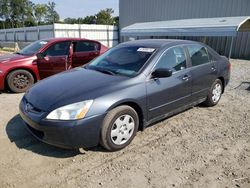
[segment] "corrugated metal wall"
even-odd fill
[[[44,25],[46,26],[30,27],[21,28],[9,29],[4,29],[0,30],[0,41],[6,42],[4,41],[21,41],[30,42],[38,40],[38,39],[49,38],[53,37],[53,25]]]
[[[197,18],[219,17],[234,16],[250,16],[250,0],[121,0],[119,1],[120,11],[119,9],[120,17],[120,30],[124,27],[135,23],[153,21],[182,19]],[[232,57],[239,58],[250,59],[250,33],[238,33],[235,41],[234,42],[234,46],[232,54]],[[186,39],[206,41],[206,43],[216,50],[218,52],[228,56],[230,44],[231,38],[221,37],[209,37],[205,39],[201,37],[186,37]]]
[[[118,44],[119,41],[118,28],[117,26],[105,25],[99,25],[77,24],[54,24],[52,25],[41,26],[33,27],[18,28],[10,29],[5,29],[0,30],[0,47],[5,42],[31,42],[42,39],[50,38],[69,37],[85,38],[89,39],[96,40],[109,47],[112,47]]]
[[[92,40],[96,40],[109,47],[112,47],[117,45],[119,41],[119,37],[118,28],[117,26],[108,25],[104,25],[84,24],[54,24],[54,28],[55,36],[56,38],[61,37],[75,37],[84,38]]]

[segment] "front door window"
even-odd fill
[[[64,56],[69,54],[69,48],[70,42],[68,41],[64,42],[59,42],[51,46],[45,51],[44,55],[47,56]]]
[[[161,68],[165,68],[170,69],[174,72],[176,72],[187,68],[186,63],[186,59],[184,49],[181,47],[174,47],[169,49],[161,56],[161,57],[156,66],[155,69]]]

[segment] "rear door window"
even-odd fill
[[[45,55],[48,56],[61,56],[68,55],[69,53],[69,46],[71,42],[70,41],[67,41],[63,42],[59,42],[55,44],[54,44],[48,48],[45,52]]]
[[[100,49],[100,45],[99,44],[95,42],[83,41],[79,41],[78,43],[77,41],[74,51],[77,52],[85,52],[98,51]]]
[[[193,66],[197,66],[208,63],[210,62],[208,53],[206,48],[200,45],[191,45],[187,46],[188,51],[191,59],[192,65]]]

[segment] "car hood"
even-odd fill
[[[130,79],[129,77],[114,75],[110,75],[99,72],[93,70],[89,70],[82,68],[76,68],[62,73],[61,73],[43,80],[33,86],[25,95],[26,100],[36,108],[45,112],[49,112],[54,109],[62,106],[85,100],[95,99],[96,98],[103,95],[108,92],[109,94],[112,90],[117,90],[122,85],[122,81]]]
[[[25,56],[17,54],[8,54],[6,55],[1,55],[0,58],[0,63],[8,63],[13,61],[20,60],[27,58],[27,56]]]

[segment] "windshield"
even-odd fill
[[[25,55],[32,55],[38,52],[42,47],[48,43],[48,41],[40,40],[41,41],[37,41],[33,43],[32,43],[24,48],[20,51],[19,50],[18,54]]]
[[[86,68],[89,69],[97,70],[97,71],[116,74],[120,74],[128,76],[132,76],[136,75],[151,56],[156,50],[155,48],[150,48],[139,46],[124,46],[122,47],[117,47],[110,50],[101,56],[91,62]]]

